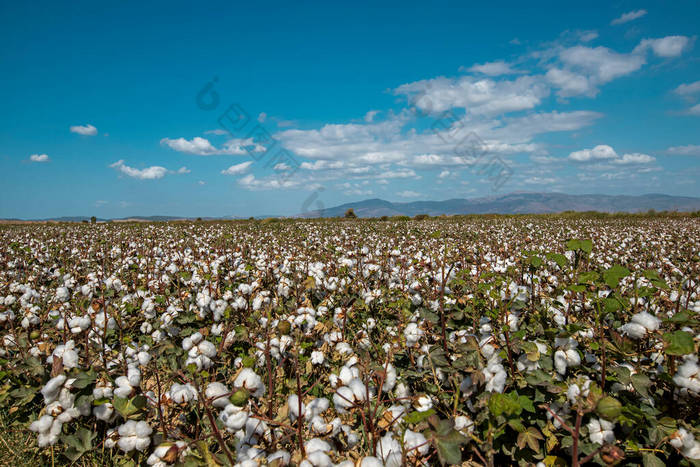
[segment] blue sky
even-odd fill
[[[0,171],[4,194],[0,199],[0,217],[36,218],[69,215],[120,217],[135,215],[223,216],[284,215],[374,197],[397,201],[485,196],[522,190],[579,193],[700,195],[700,55],[696,37],[700,5],[696,2],[592,2],[567,6],[559,2],[517,2],[488,5],[436,2],[357,2],[213,3],[170,2],[127,2],[2,2],[0,8]],[[232,128],[232,109],[239,109],[247,117]]]

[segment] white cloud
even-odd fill
[[[688,37],[675,35],[657,39],[645,39],[641,41],[639,45],[635,48],[635,52],[641,52],[645,51],[649,48],[651,48],[654,54],[660,57],[665,58],[676,57],[682,54],[689,46],[691,41]]]
[[[679,146],[669,147],[666,151],[668,154],[675,155],[696,156],[700,156],[700,145],[685,145],[683,146]]]
[[[202,156],[221,155],[243,155],[248,154],[248,150],[256,152],[261,152],[266,149],[262,146],[253,142],[252,138],[244,139],[232,139],[225,142],[221,148],[215,147],[207,138],[195,137],[190,140],[183,138],[172,139],[168,138],[161,139],[160,143],[176,151],[191,154]]]
[[[580,31],[579,34],[579,40],[583,42],[589,42],[599,37],[599,35],[597,31],[593,30],[588,30],[590,31]]]
[[[645,57],[639,53],[622,54],[601,46],[592,48],[580,45],[563,49],[559,53],[559,58],[565,66],[564,70],[553,68],[548,72],[547,77],[555,86],[560,87],[559,96],[568,97],[581,94],[592,96],[598,93],[597,86],[601,85],[638,70],[646,63]],[[573,83],[566,84],[566,80],[573,80]]]
[[[138,169],[125,165],[123,159],[116,162],[109,166],[128,176],[134,178],[145,180],[150,180],[163,178],[168,172],[166,168],[159,166],[153,166],[143,169]]]
[[[215,129],[213,130],[209,130],[204,132],[205,134],[220,135],[226,135],[230,133],[226,130],[222,129]]]
[[[695,94],[700,92],[700,80],[692,83],[685,83],[681,84],[676,88],[674,90],[675,93],[682,96],[687,96]]]
[[[226,169],[221,171],[222,174],[227,175],[240,175],[246,173],[248,169],[252,164],[252,161],[247,161],[239,164],[233,165]]]
[[[586,149],[570,153],[569,159],[578,162],[584,162],[606,160],[617,158],[617,154],[611,146],[605,145],[599,145],[591,149]]]
[[[32,162],[36,162],[40,163],[49,162],[50,160],[49,156],[46,154],[34,154],[30,155],[29,160]]]
[[[489,62],[482,64],[476,64],[465,70],[474,73],[479,73],[490,76],[496,76],[516,73],[507,62],[500,60],[499,61]]]
[[[373,122],[375,117],[380,111],[378,110],[370,110],[365,114],[364,119],[365,122],[369,123]]]
[[[534,176],[536,177],[530,177],[522,181],[526,184],[541,185],[549,185],[553,184],[557,182],[557,178],[545,177],[540,177]]]
[[[644,9],[639,9],[641,10],[636,10],[625,13],[611,22],[611,25],[617,25],[624,24],[642,17],[646,15],[647,11]]]
[[[267,118],[267,114],[264,112],[260,112],[260,113],[257,118],[257,119],[259,123],[264,123]]]
[[[443,179],[444,179],[450,176],[451,174],[452,173],[448,170],[443,170],[438,176],[438,178]]]
[[[86,136],[93,136],[98,133],[97,128],[90,124],[85,125],[79,125],[71,126],[70,129],[71,132]]]
[[[599,145],[591,149],[585,149],[570,153],[568,157],[572,161],[580,163],[595,162],[609,162],[615,164],[624,165],[647,164],[655,161],[655,157],[640,153],[635,153],[625,154],[620,157],[612,147],[608,145]]]
[[[689,115],[700,116],[700,104],[697,104],[690,108],[689,108],[687,112]]]
[[[634,164],[647,164],[655,161],[654,157],[645,154],[639,153],[634,153],[630,154],[625,154],[620,158],[613,161],[614,163],[623,165]]]
[[[399,197],[406,198],[413,198],[421,196],[421,193],[409,190],[405,190],[405,191],[398,192],[396,193]]]
[[[524,110],[532,109],[541,103],[542,99],[549,95],[549,87],[537,76],[525,76],[512,80],[495,80],[488,78],[479,79],[469,76],[465,76],[458,79],[450,79],[442,77],[405,84],[395,89],[395,94],[407,96],[417,108],[426,113],[436,113],[455,108],[461,108],[474,115],[495,115]]]
[[[177,170],[178,175],[179,174],[187,174],[191,172],[192,171],[185,166],[182,167]]]

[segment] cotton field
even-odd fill
[[[31,439],[26,458],[35,464],[303,466],[504,465],[700,465],[700,370],[698,358],[700,299],[700,219],[689,217],[575,217],[517,216],[399,220],[303,220],[177,223],[13,225],[0,226],[0,411],[6,428]]]

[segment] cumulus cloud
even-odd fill
[[[611,25],[618,25],[627,23],[642,17],[646,15],[647,11],[644,9],[634,10],[623,14],[619,17],[611,21]]]
[[[602,46],[596,47],[578,46],[560,49],[558,56],[561,65],[551,67],[545,75],[548,81],[560,90],[556,93],[562,97],[570,97],[580,95],[595,96],[598,92],[598,87],[615,79],[632,73],[640,69],[646,62],[645,57],[639,53],[622,54]]]
[[[375,117],[379,112],[378,110],[370,110],[365,114],[364,119],[365,122],[369,123],[373,122]]]
[[[543,98],[549,96],[549,87],[537,76],[523,76],[514,80],[496,80],[488,78],[478,79],[471,76],[465,76],[457,79],[451,79],[443,77],[427,80],[423,80],[402,85],[395,89],[395,94],[407,96],[417,108],[426,113],[437,113],[456,108],[465,109],[468,113],[476,115],[497,115],[512,112],[531,109],[540,104]]]
[[[159,166],[153,166],[142,169],[138,169],[125,165],[124,160],[120,160],[110,165],[110,167],[115,169],[121,173],[130,177],[145,180],[150,180],[163,178],[168,172],[166,168]]]
[[[586,149],[569,153],[569,159],[576,162],[584,162],[606,160],[617,158],[617,154],[611,146],[605,145],[599,145],[591,149]]]
[[[598,145],[591,149],[585,149],[573,152],[568,155],[569,160],[579,163],[598,162],[608,162],[614,164],[624,165],[643,164],[647,164],[655,161],[655,157],[640,153],[632,153],[619,156],[611,146],[607,145]]]
[[[670,147],[665,151],[669,154],[673,155],[696,156],[700,156],[700,145],[685,145],[683,146],[676,146]]]
[[[189,169],[185,166],[182,167],[177,170],[178,175],[179,174],[186,174],[191,173],[191,170]]]
[[[242,139],[232,139],[227,141],[219,148],[215,147],[207,138],[195,137],[190,140],[181,137],[176,139],[166,138],[161,139],[160,143],[176,151],[201,156],[224,155],[247,155],[249,151],[258,152],[265,151],[264,147],[254,142],[252,138]]]
[[[227,175],[240,175],[246,173],[253,162],[252,161],[249,161],[234,165],[233,165],[226,169],[221,171],[222,174]]]
[[[663,58],[668,58],[680,56],[690,45],[691,41],[688,37],[676,35],[655,39],[645,39],[641,41],[639,45],[635,48],[635,52],[643,52],[650,48],[653,52],[656,55]]]
[[[673,90],[675,93],[682,96],[688,96],[693,95],[700,92],[700,80],[690,83],[683,83]]]
[[[97,128],[90,124],[86,125],[79,125],[71,126],[70,131],[74,133],[86,136],[95,136],[98,132]]]
[[[697,104],[688,109],[687,113],[690,115],[696,116],[700,116],[700,104]]]
[[[399,197],[406,198],[413,198],[421,196],[421,193],[409,190],[405,190],[396,193]]]
[[[489,62],[482,64],[476,64],[466,69],[468,71],[474,73],[479,73],[490,76],[496,76],[516,73],[507,62],[500,60],[499,61]]]
[[[42,163],[49,162],[50,160],[49,156],[46,154],[34,154],[30,155],[29,159],[31,162],[35,162]]]

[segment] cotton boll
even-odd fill
[[[235,432],[245,427],[249,417],[248,412],[244,409],[229,403],[219,415],[219,418],[226,427],[228,431]]]
[[[624,325],[619,328],[623,335],[626,335],[635,339],[640,339],[646,336],[647,330],[642,324],[631,322]]]
[[[603,419],[592,419],[587,425],[589,432],[589,437],[592,443],[603,444],[615,442],[615,437],[613,432],[614,424]]]
[[[336,391],[333,396],[333,402],[336,409],[339,413],[344,413],[355,404],[354,399],[353,391],[349,387],[345,386],[340,386]]]
[[[245,388],[251,392],[254,397],[262,397],[265,393],[265,387],[260,376],[258,376],[251,368],[243,368],[233,383],[234,387],[239,388]]]
[[[61,374],[49,380],[46,384],[42,389],[41,392],[44,397],[45,404],[48,404],[55,401],[58,397],[59,393],[63,386],[63,385],[67,378],[65,375]]]
[[[185,404],[193,400],[198,400],[197,393],[194,387],[188,383],[183,385],[176,383],[174,383],[170,389],[169,393],[169,397],[176,403],[181,404]]]
[[[425,455],[429,452],[430,446],[423,434],[407,429],[404,434],[404,448],[408,457],[417,457]]]
[[[288,409],[288,414],[290,421],[294,422],[298,418],[300,413],[304,414],[306,407],[303,402],[300,403],[299,397],[295,394],[293,394],[288,397],[288,403],[287,401]]]
[[[371,456],[367,456],[369,457],[365,457],[359,462],[359,467],[384,467],[384,465],[382,461],[381,462],[378,458]]]
[[[205,395],[208,399],[213,400],[212,405],[218,408],[225,408],[229,403],[228,398],[222,397],[231,391],[223,384],[218,382],[211,382],[207,387],[205,391]]]
[[[279,466],[285,466],[290,464],[291,458],[291,454],[284,450],[279,450],[266,457],[269,465],[273,461],[277,460]]]
[[[117,444],[120,449],[126,452],[134,450],[144,451],[149,446],[151,441],[150,437],[152,430],[150,426],[144,421],[139,421],[129,420],[118,428],[119,439]]]
[[[654,331],[658,330],[661,323],[659,319],[647,312],[641,312],[634,315],[631,321],[639,324],[646,328],[649,331]]]

